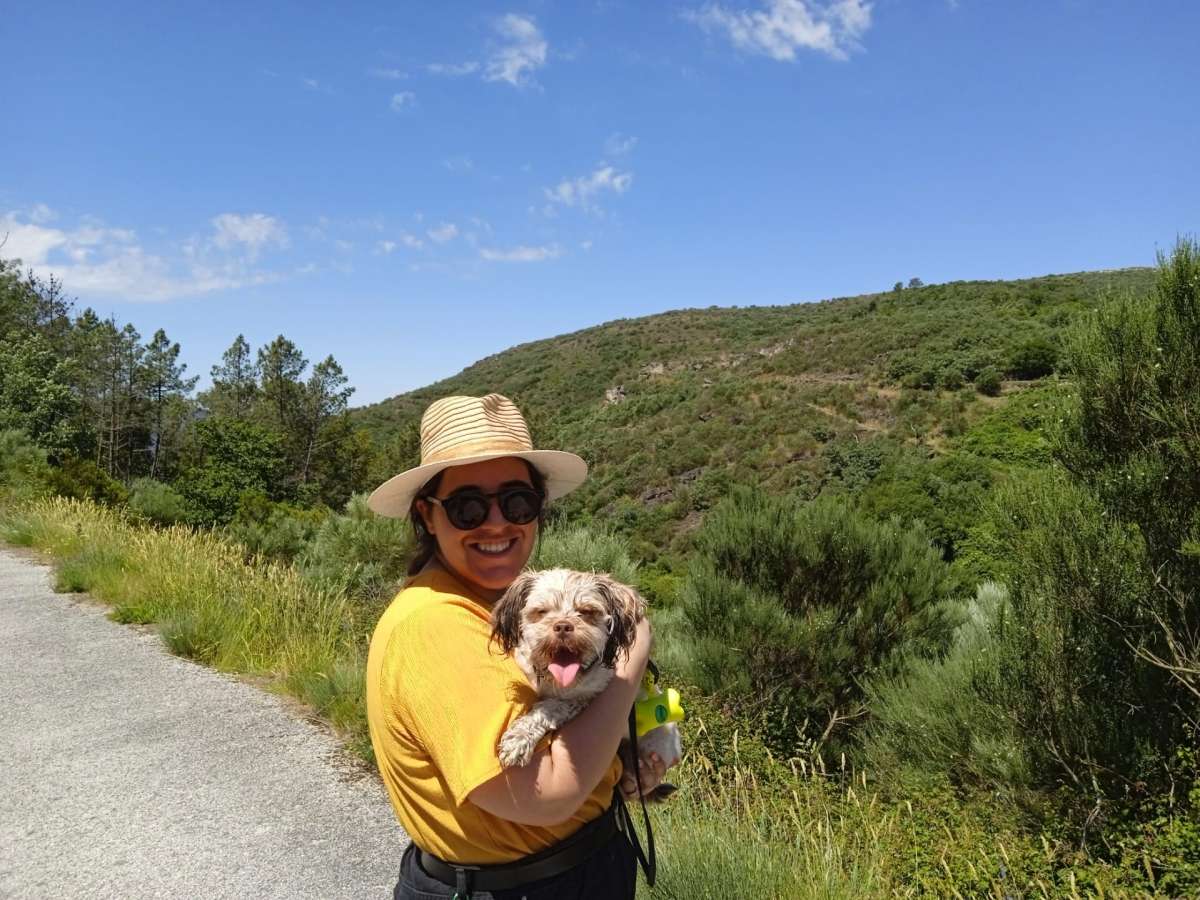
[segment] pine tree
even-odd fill
[[[166,427],[172,417],[168,415],[168,411],[185,412],[180,402],[194,389],[198,377],[184,378],[187,365],[178,363],[180,345],[169,341],[164,330],[159,328],[145,349],[143,372],[149,408],[149,419],[152,426],[150,444],[150,478],[158,478],[168,447],[173,447],[180,423],[176,420]]]
[[[250,419],[259,391],[258,380],[260,372],[258,362],[252,358],[251,349],[243,335],[239,334],[233,343],[223,354],[221,364],[211,367],[212,387],[205,395],[205,400],[213,415],[244,420]]]

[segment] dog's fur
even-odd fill
[[[513,721],[499,743],[499,760],[506,769],[529,763],[537,744],[547,733],[560,729],[610,683],[618,655],[627,654],[635,637],[637,625],[645,615],[645,600],[633,589],[605,575],[557,569],[521,574],[492,608],[493,639],[506,652],[511,653],[540,698],[530,711]],[[653,748],[670,765],[679,760],[679,736],[674,724],[654,729],[639,740],[640,749]],[[560,684],[565,667],[579,666],[566,685]]]

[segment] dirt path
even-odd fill
[[[348,759],[333,738],[297,715],[284,701],[242,682],[167,654],[159,637],[108,621],[103,606],[51,592],[49,569],[16,550],[0,549],[0,898],[380,898],[390,897],[406,838],[396,822],[381,784]]]

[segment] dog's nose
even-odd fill
[[[566,621],[560,621],[554,624],[554,631],[557,637],[562,637],[573,633],[574,629],[573,623]]]

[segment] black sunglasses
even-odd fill
[[[497,499],[502,516],[510,523],[521,525],[528,524],[540,515],[544,497],[533,488],[516,486],[502,489],[494,494],[470,489],[460,492],[443,499],[431,495],[424,498],[442,507],[450,523],[459,530],[470,530],[480,527],[488,519],[492,500]]]

